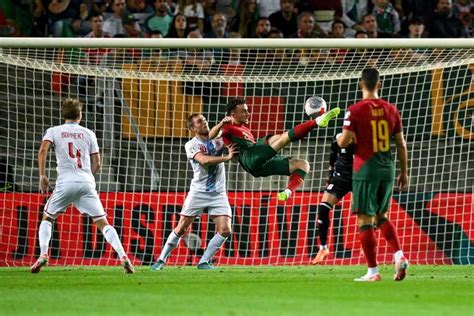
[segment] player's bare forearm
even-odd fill
[[[92,174],[94,174],[99,170],[101,165],[100,159],[100,155],[101,154],[97,153],[90,156],[91,158],[91,170]]]
[[[42,176],[46,176],[45,169],[47,155],[51,144],[49,141],[43,141],[38,152],[38,161],[39,175]]]
[[[220,123],[216,125],[210,130],[209,134],[209,138],[212,139],[216,138],[218,135],[223,125],[221,121]]]
[[[403,133],[396,133],[395,138],[397,149],[397,153],[400,164],[400,174],[396,181],[400,191],[404,191],[408,189],[409,182],[408,171],[408,152],[406,144]]]
[[[49,180],[46,175],[45,169],[47,156],[51,143],[48,141],[43,141],[41,144],[38,154],[38,164],[40,177],[39,188],[41,193],[44,194],[48,192],[49,186]]]
[[[401,173],[406,174],[408,174],[408,152],[406,142],[404,138],[403,133],[399,133],[395,135],[395,139],[397,148],[397,153],[400,164],[400,169]]]
[[[228,160],[232,159],[227,156],[214,157],[214,156],[203,155],[204,157],[198,160],[195,158],[202,166],[209,166],[216,165],[223,162],[230,161]]]
[[[216,138],[219,134],[220,131],[224,124],[227,124],[232,122],[232,118],[228,116],[226,116],[216,125],[210,130],[209,134],[209,138],[212,139]]]
[[[228,149],[228,154],[224,156],[213,156],[207,155],[203,153],[197,153],[194,157],[193,159],[200,163],[203,166],[217,165],[217,164],[231,160],[236,153],[238,153],[237,148],[235,144],[232,145],[227,147]]]
[[[346,129],[344,129],[340,136],[338,134],[337,140],[338,147],[345,148],[350,145],[354,137],[354,133]]]

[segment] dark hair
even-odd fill
[[[184,32],[184,38],[188,38],[187,37],[191,30],[190,30],[189,26],[188,19],[184,14],[179,13],[175,15],[169,25],[169,28],[168,33],[166,37],[169,38],[179,38],[178,35],[178,33],[175,25],[176,21],[179,16],[183,16],[185,18],[186,22],[186,26]]]
[[[425,24],[423,18],[418,16],[413,16],[415,17],[412,17],[409,21],[408,25],[413,25],[411,24],[418,25],[423,25]]]
[[[83,105],[79,100],[75,99],[66,99],[63,103],[61,110],[64,119],[69,120],[75,120],[79,119],[81,111],[82,111]]]
[[[91,20],[95,17],[103,17],[103,14],[99,11],[93,11],[89,16],[89,20],[93,21]]]
[[[339,19],[335,19],[331,26],[331,28],[335,28],[333,27],[337,24],[341,24],[345,30],[347,28],[346,24],[341,20]]]
[[[283,36],[281,37],[284,37],[283,32],[277,28],[273,27],[270,30],[269,34],[268,34],[270,38],[271,33],[272,34],[278,34]]]
[[[187,119],[187,123],[186,124],[188,129],[191,130],[193,128],[194,124],[193,119],[194,121],[194,118],[203,115],[200,113],[194,113],[190,115],[189,115]]]
[[[238,98],[231,98],[228,102],[226,108],[226,115],[230,115],[232,111],[234,111],[238,105],[242,105],[247,103],[246,102],[244,98],[240,98],[236,97]]]
[[[361,79],[364,83],[367,89],[371,91],[375,90],[380,79],[379,71],[375,68],[365,68],[362,72]]]
[[[354,36],[354,38],[357,38],[358,35],[363,34],[367,36],[368,37],[369,37],[368,33],[366,31],[360,30],[356,32]]]
[[[373,16],[375,18],[374,14],[369,12],[369,13],[364,14],[361,19],[361,23],[363,23],[366,17],[371,16]]]

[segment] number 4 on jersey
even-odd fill
[[[80,157],[81,159],[81,154],[79,149],[77,149],[75,155],[74,152],[74,144],[71,142],[68,143],[69,152],[69,156],[74,159],[75,158],[77,158],[77,165],[80,170],[82,167],[82,163]]]

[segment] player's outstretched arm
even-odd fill
[[[91,160],[91,170],[92,174],[94,174],[100,169],[101,163],[100,153],[96,153],[90,156]]]
[[[337,143],[340,148],[345,148],[350,145],[354,137],[354,133],[351,131],[347,129],[344,129],[342,133],[337,135]]]
[[[400,174],[397,180],[397,184],[401,192],[408,188],[409,181],[408,174],[408,153],[405,139],[404,138],[403,131],[399,133],[395,134],[395,140],[397,149],[397,153],[398,159],[400,163]]]
[[[225,156],[213,156],[207,155],[201,152],[196,154],[193,159],[199,162],[202,166],[217,165],[217,164],[231,160],[238,151],[236,146],[237,145],[233,144],[231,146],[227,146],[228,150],[228,154]]]
[[[49,141],[42,141],[40,148],[38,152],[38,163],[40,179],[39,188],[41,193],[44,194],[48,192],[49,186],[49,180],[45,172],[45,168],[47,155],[51,144]]]
[[[209,135],[210,139],[212,139],[216,138],[219,134],[220,130],[223,126],[225,124],[233,123],[232,122],[232,117],[228,116],[226,116],[216,125],[210,130]]]

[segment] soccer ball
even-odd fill
[[[326,102],[323,98],[316,96],[315,97],[311,97],[306,100],[304,107],[305,107],[305,111],[308,116],[312,118],[315,118],[325,113],[327,108],[327,106]]]

